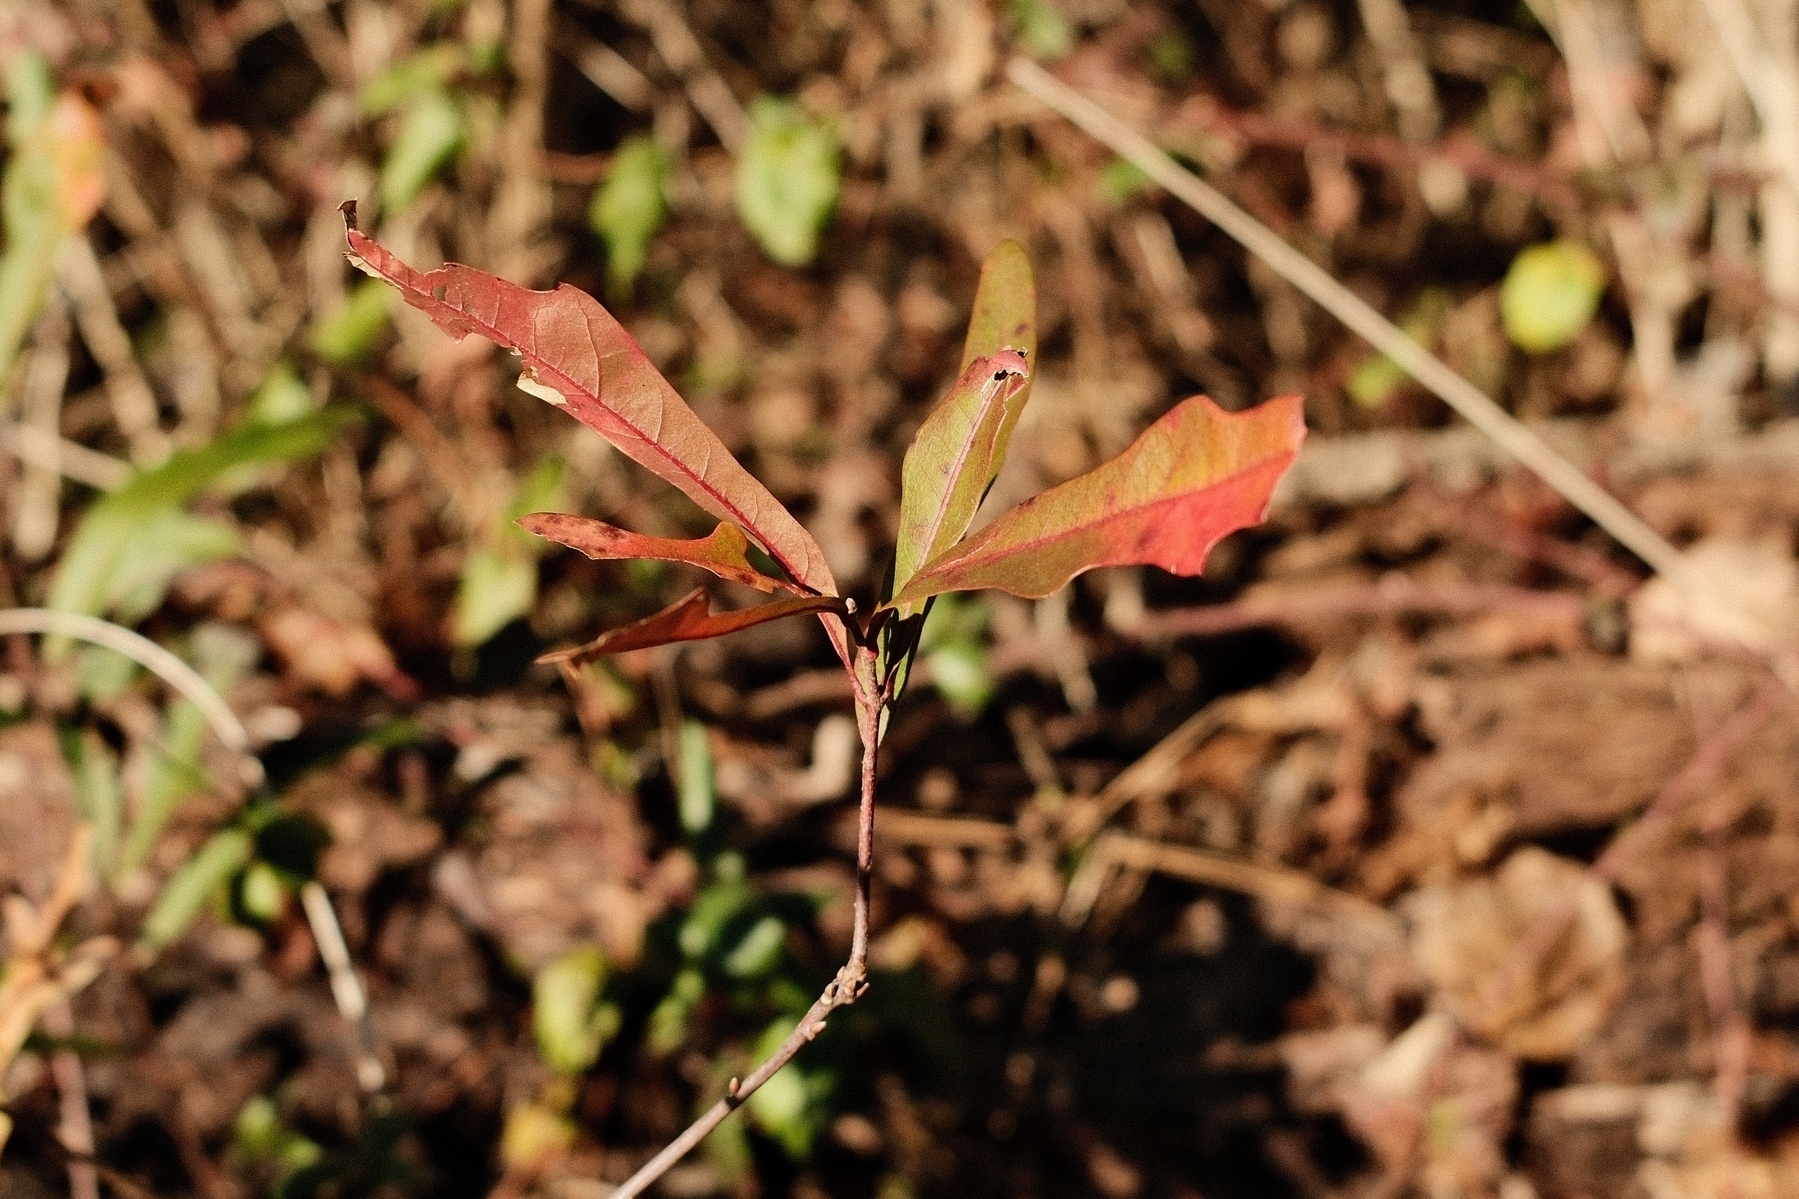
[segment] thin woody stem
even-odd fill
[[[866,988],[874,819],[874,795],[881,716],[889,696],[875,676],[874,655],[866,650],[857,654],[856,670],[858,722],[864,746],[861,776],[856,885],[850,957],[778,1049],[743,1079],[731,1079],[725,1095],[675,1139],[611,1193],[610,1199],[632,1199],[641,1195],[822,1032],[832,1011],[855,1002]]]

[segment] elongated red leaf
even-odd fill
[[[844,601],[832,596],[808,596],[779,600],[742,610],[712,614],[705,589],[697,589],[673,605],[639,622],[608,631],[590,643],[540,656],[539,663],[571,662],[581,664],[605,655],[684,641],[707,639],[794,615],[835,613],[848,619]]]
[[[1037,347],[1035,282],[1028,256],[1018,242],[1007,240],[997,245],[984,262],[965,342],[961,377],[917,431],[903,464],[901,513],[895,553],[894,587],[901,590],[920,566],[961,539],[1004,460],[1011,434],[1028,400]]]
[[[455,262],[429,272],[416,271],[356,228],[354,202],[344,205],[351,263],[396,287],[405,299],[457,340],[475,332],[521,355],[526,369],[519,384],[533,394],[563,408],[637,462],[677,486],[707,512],[746,531],[798,582],[821,594],[834,595],[837,587],[818,544],[796,519],[736,459],[680,397],[623,328],[594,298],[566,283],[550,293],[530,290]]]
[[[1261,521],[1276,483],[1294,461],[1305,432],[1300,397],[1290,395],[1241,413],[1226,413],[1206,397],[1190,397],[1153,424],[1117,458],[1025,502],[926,565],[890,603],[895,607],[949,591],[991,588],[1030,598],[1047,596],[1080,572],[1102,566],[1149,564],[1186,576],[1199,573],[1211,548],[1228,533]]]
[[[692,564],[725,579],[771,593],[780,589],[795,594],[808,594],[805,588],[760,572],[747,558],[749,543],[744,533],[734,525],[720,523],[709,536],[701,539],[673,539],[636,534],[595,519],[560,513],[533,513],[516,522],[527,531],[577,550],[593,560],[654,559]]]

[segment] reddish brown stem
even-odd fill
[[[874,793],[881,718],[891,694],[878,685],[873,652],[864,648],[856,654],[855,671],[858,722],[864,745],[861,779],[855,899],[851,948],[848,960],[800,1020],[781,1046],[742,1080],[732,1079],[724,1096],[613,1192],[610,1199],[632,1199],[641,1195],[822,1032],[832,1011],[855,1002],[866,989],[874,820]]]

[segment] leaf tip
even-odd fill
[[[342,215],[347,232],[359,232],[358,207],[358,199],[350,198],[343,201],[339,206],[339,210]]]

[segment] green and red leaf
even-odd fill
[[[608,631],[587,644],[546,654],[537,660],[541,663],[571,662],[577,665],[610,654],[720,636],[793,615],[812,614],[835,614],[847,622],[850,616],[845,601],[833,596],[806,596],[780,600],[746,609],[713,614],[705,589],[696,589],[675,604],[638,622]]]
[[[1034,282],[1028,258],[1017,242],[1004,241],[986,258],[965,343],[962,375],[921,426],[906,454],[902,470],[902,501],[895,555],[894,588],[901,591],[922,564],[950,548],[963,536],[1004,459],[1012,433],[1028,399],[1036,347]]]
[[[1004,456],[1006,444],[1028,391],[1030,376],[1026,359],[1013,350],[976,358],[919,429],[903,462],[900,519],[895,551],[894,588],[902,588],[922,564],[954,545],[966,532]]]
[[[837,587],[817,542],[771,493],[745,469],[676,392],[615,318],[587,293],[566,284],[548,292],[531,290],[455,262],[428,272],[418,272],[356,228],[354,202],[344,205],[351,262],[391,286],[456,340],[475,332],[523,357],[522,388],[566,410],[634,460],[678,487],[705,511],[748,532],[797,582],[820,594],[835,595]]]
[[[1029,360],[1035,361],[1037,349],[1035,283],[1028,255],[1019,243],[1009,239],[997,244],[984,262],[967,332],[961,365],[965,368],[978,357],[989,356],[1008,349],[1021,353]]]
[[[591,518],[559,513],[534,513],[517,520],[525,530],[578,551],[595,560],[650,559],[679,562],[697,566],[721,578],[770,593],[780,590],[799,595],[809,594],[805,588],[762,572],[748,559],[749,539],[735,525],[720,523],[709,536],[699,539],[674,539],[637,534]]]
[[[1148,564],[1185,576],[1199,573],[1211,548],[1227,534],[1261,521],[1276,484],[1296,457],[1305,432],[1300,397],[1274,399],[1244,413],[1227,413],[1205,397],[1190,397],[1153,424],[1116,459],[1028,500],[959,544],[930,560],[889,602],[896,609],[944,592],[990,588],[1033,599],[1050,594],[1081,572],[1097,567]]]

